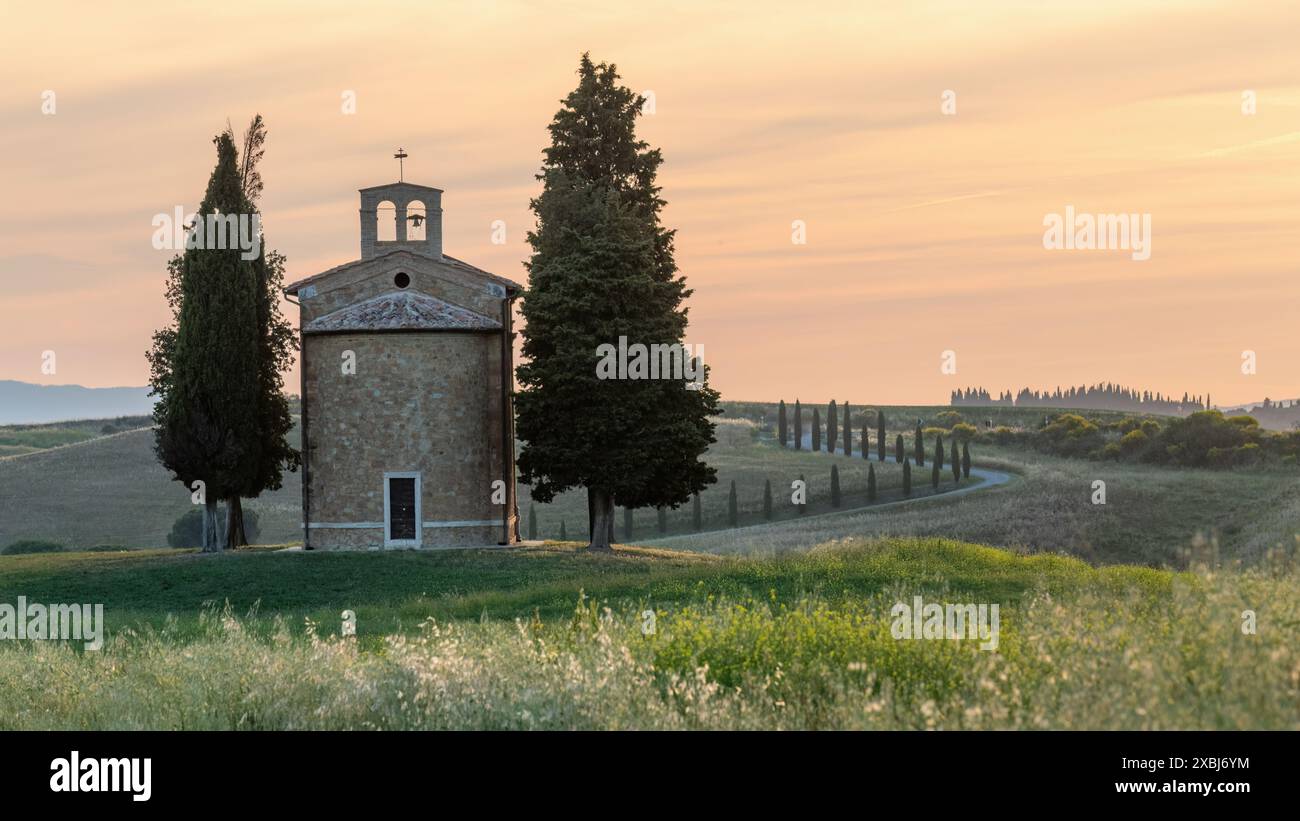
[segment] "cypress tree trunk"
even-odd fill
[[[227,500],[226,549],[234,549],[248,545],[245,529],[240,496],[236,495]]]
[[[203,552],[222,552],[222,547],[218,523],[217,500],[209,496],[205,499],[203,537]]]
[[[613,498],[607,491],[597,488],[588,488],[589,509],[592,513],[592,522],[591,535],[588,549],[595,551],[611,551],[611,530],[613,515]]]

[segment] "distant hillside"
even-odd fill
[[[82,419],[97,419],[126,416],[149,415],[152,411],[154,400],[148,396],[149,387],[89,388],[77,385],[47,386],[9,380],[0,380],[0,425],[42,423]]]
[[[1267,398],[1259,402],[1249,403],[1245,405],[1222,408],[1223,412],[1228,415],[1244,414],[1249,415],[1256,419],[1263,428],[1274,430],[1289,430],[1300,424],[1300,399],[1274,401]]]

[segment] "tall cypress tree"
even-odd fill
[[[787,447],[788,441],[787,412],[786,406],[783,399],[779,403],[778,416],[778,435],[781,448]]]
[[[567,541],[567,531],[565,521],[562,517],[560,529],[559,541]]]
[[[860,444],[860,450],[864,460],[869,460],[871,448],[870,428],[865,411],[862,415],[862,422]]]
[[[884,462],[886,447],[885,441],[886,431],[886,418],[883,409],[877,409],[876,413],[877,427],[877,442],[878,440],[877,453],[878,461]]]
[[[839,472],[836,465],[832,463],[831,476],[831,500],[832,506],[838,508],[841,504],[841,492]]]
[[[914,454],[916,463],[918,467],[924,467],[925,463],[925,452],[922,428],[920,422],[918,422],[915,430],[914,439]]]
[[[237,547],[245,542],[240,495],[253,496],[279,483],[282,467],[296,469],[299,457],[283,439],[289,427],[288,404],[280,392],[278,367],[291,357],[292,333],[273,324],[278,312],[267,307],[279,298],[275,256],[269,264],[264,251],[254,260],[245,260],[237,242],[226,248],[192,247],[168,263],[167,295],[175,325],[156,332],[149,356],[153,393],[159,397],[154,409],[155,451],[161,464],[189,489],[204,483],[204,551],[218,551],[217,500],[228,501],[227,544]],[[238,215],[250,221],[255,210],[246,191],[232,134],[228,131],[216,137],[217,161],[196,218],[204,222],[209,215]],[[278,358],[275,345],[289,345]],[[277,289],[273,299],[267,289]]]
[[[944,462],[945,454],[941,433],[936,438],[934,461],[939,470],[942,470]]]
[[[954,482],[958,482],[961,477],[961,463],[957,440],[953,439],[951,446],[951,466]]]
[[[811,450],[817,452],[821,452],[821,425],[819,408],[814,407],[813,412],[811,439]]]
[[[730,483],[728,502],[728,522],[730,527],[735,528],[738,524],[738,505],[736,485],[733,479]]]
[[[965,478],[969,478],[971,463],[968,442],[964,442],[962,448],[962,473]]]
[[[877,482],[873,464],[869,464],[867,480],[867,497],[869,502],[875,502],[877,498]]]
[[[828,405],[827,426],[827,452],[833,454],[836,447],[838,431],[838,418],[836,401],[831,399]]]
[[[903,461],[903,496],[911,496],[911,465],[909,460],[905,457]]]
[[[770,479],[765,479],[763,502],[763,514],[765,520],[771,520],[773,513],[773,503]]]
[[[794,418],[794,445],[796,450],[801,450],[803,429],[802,424],[802,411],[800,401],[796,398]]]
[[[938,460],[934,460],[932,464],[932,477],[931,475],[933,489],[937,491],[939,486],[940,480],[941,467]]]
[[[521,480],[531,485],[533,497],[545,503],[569,488],[586,487],[594,519],[589,549],[610,550],[607,525],[616,504],[632,507],[676,507],[716,480],[716,471],[701,459],[714,438],[710,416],[717,414],[718,393],[705,384],[697,390],[685,379],[605,379],[598,371],[602,346],[616,346],[621,335],[638,344],[681,345],[688,321],[682,302],[691,294],[673,259],[673,232],[660,225],[660,213],[665,203],[655,182],[662,155],[635,136],[635,127],[644,99],[620,84],[615,66],[594,63],[584,54],[578,70],[579,82],[549,126],[552,139],[539,174],[544,189],[532,203],[538,227],[527,236],[533,252],[527,266],[531,278],[521,306],[524,363],[518,367],[517,432],[523,444],[518,461]]]
[[[904,440],[902,434],[897,434],[895,442],[895,463],[902,464],[905,457],[905,451]]]
[[[852,434],[851,412],[849,404],[846,401],[842,406],[843,417],[842,434],[842,439],[843,455],[850,458],[852,454]]]

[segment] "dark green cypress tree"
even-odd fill
[[[896,437],[895,446],[895,459],[896,463],[901,464],[904,462],[905,452],[904,440],[902,434],[898,434]]]
[[[957,440],[953,439],[951,446],[951,466],[954,482],[958,482],[961,477],[961,463]]]
[[[939,462],[935,459],[932,463],[932,485],[935,490],[937,490],[939,486],[941,469]]]
[[[813,414],[811,437],[811,451],[816,452],[821,452],[821,425],[819,408],[814,407]]]
[[[916,463],[918,467],[924,467],[925,463],[925,452],[922,428],[918,421],[915,431],[914,438],[914,454]]]
[[[904,457],[903,464],[903,496],[911,496],[911,461]]]
[[[152,350],[148,353],[153,391],[159,398],[154,410],[155,451],[160,463],[191,491],[202,481],[204,493],[204,551],[220,551],[217,503],[223,499],[233,503],[235,529],[226,528],[228,542],[237,546],[244,541],[238,496],[254,489],[269,467],[261,457],[261,447],[271,439],[261,414],[271,409],[263,393],[265,336],[258,317],[266,302],[265,283],[268,276],[265,258],[245,260],[237,242],[226,248],[190,248],[168,263],[167,295],[175,324],[156,333]],[[216,137],[217,161],[196,218],[202,222],[212,214],[241,215],[250,220],[253,210],[243,188],[233,136],[229,131]],[[277,480],[281,462],[275,462],[274,473]]]
[[[851,410],[849,405],[846,401],[842,406],[843,417],[842,434],[842,451],[844,456],[848,457],[852,457],[852,437]]]
[[[878,461],[884,462],[886,447],[885,441],[886,433],[886,417],[883,409],[877,409],[876,413],[877,427],[877,436],[878,440],[877,453]]]
[[[632,508],[624,507],[624,537],[625,541],[630,542],[632,537],[634,525],[633,512]]]
[[[839,473],[836,465],[833,464],[831,471],[831,498],[832,506],[837,508],[841,506],[841,493]]]
[[[667,508],[661,506],[657,508],[657,525],[659,533],[664,534],[668,532]]]
[[[787,410],[783,400],[782,399],[779,404],[778,415],[778,433],[780,445],[783,448],[788,446]]]
[[[763,511],[764,519],[771,521],[773,514],[773,503],[770,479],[765,479],[763,502]]]
[[[971,463],[968,442],[963,443],[962,454],[962,473],[965,478],[969,478]]]
[[[836,401],[831,399],[828,405],[827,428],[827,452],[833,454],[836,448],[838,431],[838,417]]]
[[[692,520],[693,528],[696,532],[702,531],[702,510],[701,499],[699,493],[694,493],[693,498]]]
[[[867,497],[869,502],[875,502],[877,499],[877,482],[874,470],[874,465],[869,464],[867,483]]]
[[[945,455],[942,439],[942,434],[937,434],[936,439],[934,462],[937,467],[942,471]]]
[[[735,528],[738,524],[738,505],[736,485],[733,479],[730,484],[728,503],[728,522],[730,527]]]
[[[800,402],[796,399],[794,418],[794,446],[796,450],[801,450],[802,446],[803,431],[802,420],[802,412]]]
[[[535,504],[529,506],[528,524],[527,525],[528,539],[532,541],[537,539],[537,521],[535,508]]]
[[[559,541],[568,541],[566,525],[565,521],[562,517],[560,531]]]
[[[870,430],[865,411],[862,415],[862,431],[860,441],[860,450],[864,460],[869,460],[871,448]]]
[[[619,83],[616,67],[594,63],[584,54],[579,67],[579,82],[549,126],[552,142],[544,151],[541,194],[531,202],[538,226],[527,235],[533,254],[527,265],[530,283],[521,304],[524,363],[517,368],[516,427],[522,446],[518,462],[521,481],[531,485],[533,498],[546,503],[568,488],[586,488],[594,518],[590,549],[610,550],[607,525],[616,504],[631,507],[675,507],[716,480],[716,472],[702,458],[715,437],[710,417],[717,414],[717,392],[706,385],[698,389],[686,379],[602,379],[602,346],[615,346],[622,335],[636,343],[674,345],[683,341],[688,319],[682,303],[691,294],[673,259],[673,232],[659,223],[664,202],[655,178],[663,158],[634,133],[644,99]]]

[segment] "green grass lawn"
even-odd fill
[[[1168,586],[1169,575],[1137,568],[1096,569],[1061,556],[1018,557],[1002,551],[936,539],[923,541],[887,540],[847,557],[833,550],[761,560],[627,546],[608,556],[591,555],[575,544],[548,543],[545,547],[438,551],[325,552],[245,550],[212,555],[190,550],[141,550],[112,553],[53,553],[0,557],[0,603],[23,595],[32,601],[103,603],[110,628],[162,627],[171,617],[193,628],[202,610],[229,607],[239,616],[255,612],[281,616],[297,626],[308,618],[335,632],[343,609],[356,611],[360,636],[415,629],[423,619],[511,619],[535,614],[552,619],[572,611],[580,593],[614,606],[678,606],[715,597],[771,597],[790,602],[811,594],[833,603],[871,596],[896,583],[983,599],[1012,600],[1034,587],[1060,592],[1093,585],[1135,584],[1153,591]]]

